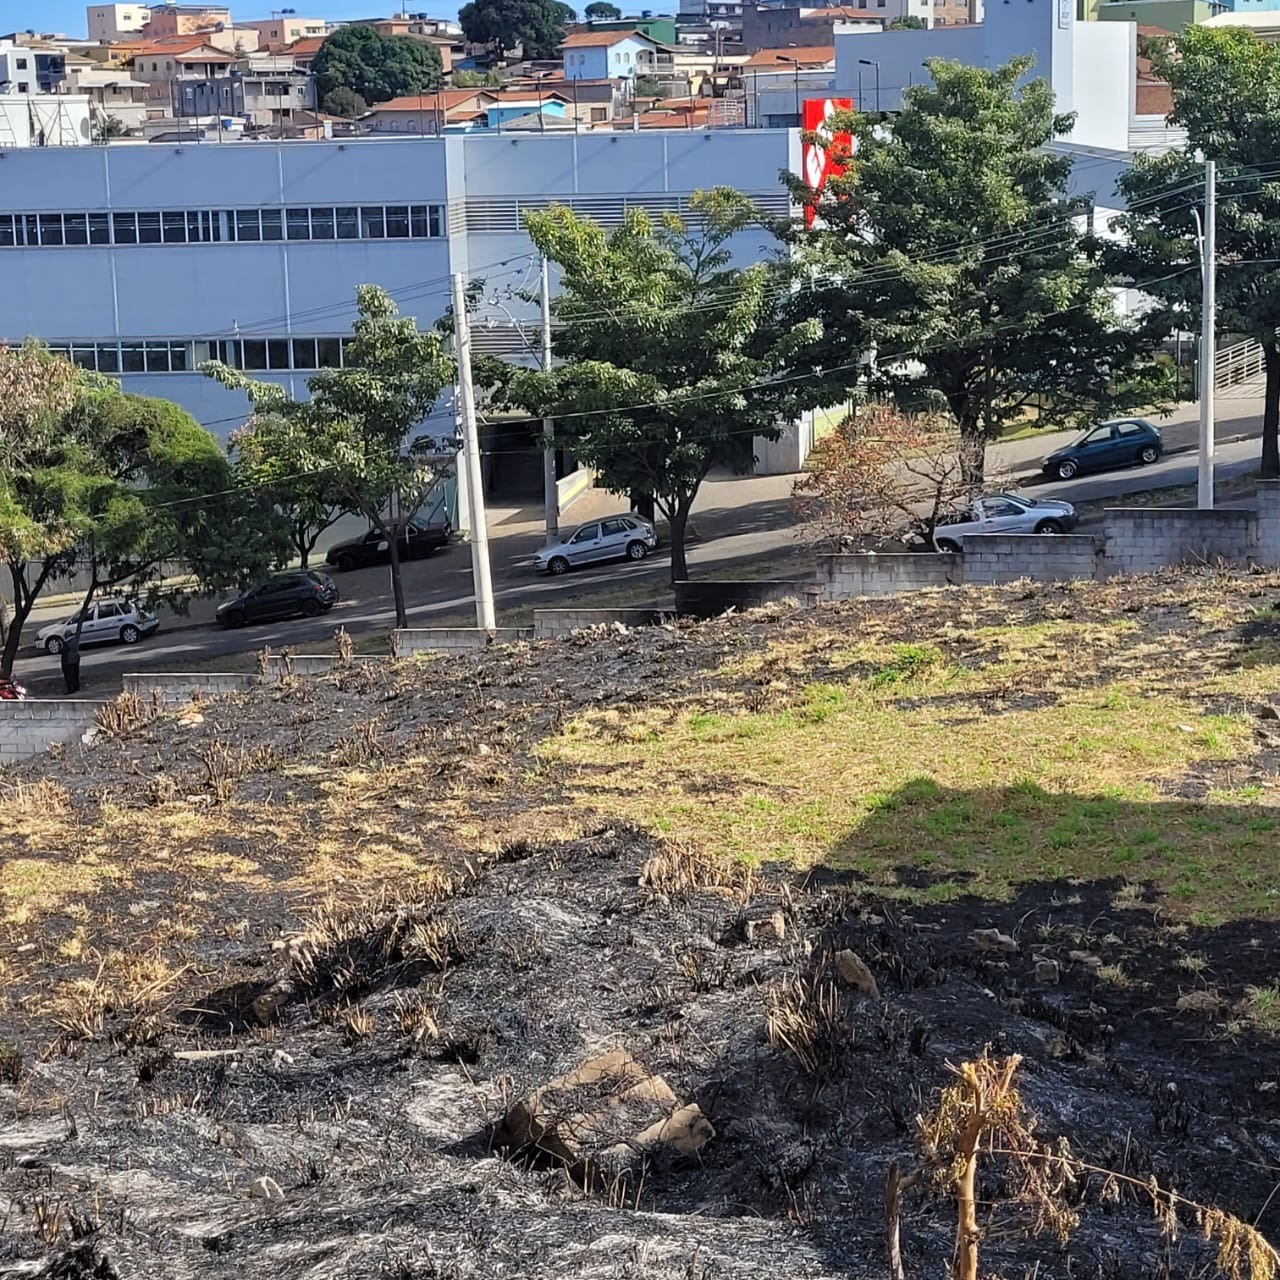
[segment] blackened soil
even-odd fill
[[[1066,1138],[1078,1156],[1280,1230],[1271,1194],[1280,1160],[1280,1067],[1273,1044],[1237,1011],[1247,989],[1273,981],[1280,939],[1272,925],[1189,931],[1164,925],[1151,905],[1115,895],[1116,885],[1038,884],[1002,905],[970,900],[912,910],[874,897],[846,876],[769,870],[752,881],[692,890],[641,884],[643,867],[660,848],[641,831],[615,828],[569,843],[512,847],[445,890],[325,919],[287,948],[244,954],[239,981],[190,993],[179,1018],[141,1043],[105,1037],[23,1065],[4,1090],[1,1276],[701,1277],[882,1275],[881,1193],[889,1161],[917,1159],[916,1124],[955,1064],[983,1050],[1024,1055],[1018,1083],[1044,1140]],[[504,1159],[489,1135],[508,1103],[601,1049],[623,1046],[709,1115],[717,1132],[699,1159],[658,1158],[614,1187],[586,1192],[558,1169]],[[1175,1241],[1162,1234],[1142,1194],[1104,1192],[1104,1178],[1085,1177],[1069,1192],[1082,1222],[1066,1244],[1032,1234],[1008,1207],[998,1158],[983,1174],[984,1268],[1005,1276],[1138,1278],[1212,1275],[1211,1256],[1188,1220]],[[880,1001],[836,982],[837,1002],[814,1045],[812,1071],[766,1036],[767,1008],[782,984],[827,971],[838,948],[858,951],[878,978]],[[940,1275],[949,1255],[952,1210],[935,1192],[910,1193],[903,1226],[908,1275]],[[742,921],[780,911],[786,937],[747,944]],[[1014,939],[1016,951],[979,951],[972,931],[996,928]],[[284,990],[270,1028],[251,1013],[255,997]],[[270,1177],[283,1197],[254,1197],[252,1183]]]

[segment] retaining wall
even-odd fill
[[[822,585],[811,579],[797,580],[687,580],[674,583],[676,613],[685,616],[708,618],[717,616],[731,609],[747,609],[782,600],[794,600],[805,604],[813,596],[821,597],[824,593]]]
[[[38,755],[53,745],[75,743],[94,725],[98,710],[105,704],[105,700],[58,700],[17,702],[0,701],[0,762],[8,763]]]
[[[557,638],[585,628],[617,622],[629,627],[641,627],[658,625],[674,617],[673,610],[647,609],[627,609],[582,608],[534,610],[534,638],[540,640]]]
[[[819,556],[819,578],[826,599],[837,600],[867,596],[879,596],[959,584],[963,581],[963,557],[953,553],[854,553]]]
[[[1263,565],[1273,567],[1280,565],[1280,480],[1259,480],[1256,487],[1255,552],[1258,562]]]
[[[533,639],[533,628],[498,628],[490,634],[479,628],[456,627],[395,630],[392,634],[392,652],[397,659],[425,652],[440,652],[449,653],[474,651],[486,648],[490,644],[514,643]]]
[[[1220,559],[1242,566],[1255,556],[1257,545],[1254,510],[1230,508],[1115,508],[1104,511],[1107,575],[1141,574],[1190,562],[1211,563]]]
[[[1102,576],[1103,549],[1092,535],[983,534],[966,536],[964,540],[963,579],[966,585],[985,585],[1005,583],[1027,578],[1039,581],[1064,581]]]
[[[257,672],[228,672],[172,673],[146,672],[123,674],[122,679],[123,690],[147,699],[157,689],[163,696],[167,705],[180,705],[202,698],[207,698],[242,691],[261,682]]]

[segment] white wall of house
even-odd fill
[[[111,42],[139,34],[150,19],[150,10],[146,5],[134,3],[91,5],[86,8],[88,40],[95,42]]]

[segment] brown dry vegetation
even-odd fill
[[[735,618],[398,664],[368,662],[167,713],[144,698],[115,709],[97,746],[25,765],[0,777],[0,1043],[20,1057],[0,1127],[36,1132],[85,1104],[83,1068],[106,1060],[140,1074],[184,1046],[291,1054],[293,1036],[328,1037],[326,1053],[385,1057],[433,1053],[464,1064],[487,1115],[567,1050],[492,1062],[488,1033],[449,1014],[449,976],[478,962],[474,921],[441,917],[442,904],[473,898],[535,846],[526,892],[555,901],[560,849],[602,830],[643,832],[645,903],[701,902],[699,932],[713,941],[756,903],[778,901],[799,933],[753,976],[734,977],[669,921],[673,971],[627,1008],[664,1007],[676,988],[704,999],[730,985],[763,1050],[828,1085],[848,1067],[845,1041],[866,1034],[843,994],[802,945],[845,918],[829,892],[862,895],[855,914],[879,941],[858,943],[907,1008],[932,965],[905,958],[913,928],[935,930],[966,954],[969,928],[1036,916],[1012,980],[1020,1018],[1037,962],[1054,959],[1110,1021],[1161,1005],[1164,1030],[1145,1035],[1149,1048],[1169,1040],[1175,1002],[1192,993],[1199,1036],[1229,1055],[1279,1032],[1275,871],[1280,722],[1257,715],[1280,678],[1280,579],[1178,572],[1138,581],[949,591],[800,611],[780,607]],[[809,1230],[831,1210],[826,1189],[799,1173],[752,1208]],[[179,1082],[129,1099],[149,1117],[180,1112],[217,1135],[219,1108]],[[353,1095],[337,1066],[311,1076],[298,1110],[342,1128]],[[585,975],[564,968],[554,914],[517,946],[534,971],[547,964],[568,998]],[[69,1205],[55,1230],[43,1210],[32,1247],[71,1249]],[[977,1053],[995,1029],[970,1016],[971,1034],[952,1028],[949,1053]],[[1098,1055],[1074,1013],[1054,1015],[1072,1054]],[[421,1270],[417,1253],[401,1272],[349,1266],[332,1274],[470,1275],[473,1271]],[[686,1047],[688,1089],[705,1089],[709,1069]],[[638,1024],[620,1017],[599,1034],[628,1041]],[[25,1222],[35,1202],[10,1187],[11,1211]],[[104,1174],[81,1189],[119,1198]],[[723,1211],[708,1190],[680,1202]],[[913,1084],[926,1092],[943,1079],[931,1066]],[[903,1097],[890,1110],[909,1116],[922,1100]],[[860,1253],[847,1239],[826,1260]],[[525,1185],[507,1191],[534,1213]],[[827,1274],[813,1258],[794,1274]],[[980,978],[1004,998],[1003,976]],[[241,1151],[237,1183],[255,1166]],[[729,1041],[702,1056],[720,1063]]]

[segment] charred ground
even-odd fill
[[[3,1003],[0,1007],[0,1276],[598,1277],[883,1276],[882,1193],[889,1161],[912,1162],[917,1122],[956,1063],[982,1051],[1023,1054],[1020,1088],[1041,1132],[1101,1166],[1164,1185],[1280,1234],[1274,1188],[1280,1161],[1280,946],[1274,876],[1278,726],[1266,709],[1280,657],[1275,579],[1198,574],[1103,585],[954,592],[504,649],[464,660],[359,665],[170,713],[129,705],[104,741],[10,771],[0,812]],[[716,1132],[696,1159],[658,1150],[602,1182],[496,1143],[510,1103],[604,1049],[624,1048],[709,1119]],[[994,1160],[985,1177],[985,1268],[999,1275],[1116,1278],[1215,1274],[1191,1217],[1173,1241],[1142,1194],[1090,1176],[1066,1191],[1082,1222],[1066,1244],[1027,1234]],[[954,1211],[942,1196],[917,1190],[904,1208],[908,1275],[937,1275],[949,1254]],[[864,958],[880,988],[876,999],[840,980],[832,958],[846,948]],[[780,1014],[806,1028],[799,1052],[776,1033]]]

